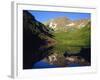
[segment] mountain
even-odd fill
[[[89,19],[80,19],[72,22],[75,24],[74,27],[79,28],[85,27],[90,21]]]
[[[59,17],[46,21],[48,22],[42,23],[40,22],[35,19],[35,16],[30,13],[26,10],[23,10],[23,69],[32,69],[34,65],[34,64],[43,59],[46,58],[52,54],[59,54],[58,58],[58,62],[55,63],[58,64],[62,65],[62,63],[65,63],[65,60],[61,58],[64,58],[59,56],[63,56],[63,54],[67,52],[69,54],[75,54],[84,53],[83,57],[84,55],[88,53],[90,54],[89,52],[85,52],[84,50],[81,51],[82,48],[90,48],[91,44],[90,45],[91,33],[91,29],[90,24],[91,26],[90,20],[86,19],[78,20],[73,21],[68,18],[64,17]],[[73,29],[77,29],[78,30],[73,30]],[[72,30],[74,31],[71,31]]]
[[[60,31],[65,31],[65,32],[70,29],[70,30],[75,29],[81,29],[79,28],[83,27],[89,23],[87,22],[91,22],[90,21],[89,19],[85,19],[73,20],[68,19],[70,18],[64,17],[56,17],[58,18],[54,18],[50,20],[49,20],[46,22],[44,22],[44,26],[45,25],[57,32]]]
[[[23,69],[31,69],[33,65],[34,64],[42,59],[47,56],[48,56],[48,55],[52,49],[52,46],[53,46],[52,41],[54,44],[54,40],[52,39],[53,35],[52,34],[46,26],[35,19],[35,17],[26,10],[24,10],[23,13]],[[52,44],[51,46],[50,44],[51,44]]]

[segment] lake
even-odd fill
[[[48,68],[56,68],[61,66],[58,66],[51,64],[48,63],[43,61],[40,61],[38,62],[33,65],[34,70],[35,69]],[[74,63],[66,65],[66,67],[77,67],[82,65],[79,64]]]

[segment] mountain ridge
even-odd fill
[[[90,23],[90,19],[82,19],[72,20],[67,17],[61,16],[59,17],[57,17],[49,20],[45,22],[44,21],[44,25],[45,25],[51,28],[55,31],[66,31],[70,29],[75,29],[73,28],[77,29],[81,29],[79,28],[83,27],[88,24],[89,21]]]

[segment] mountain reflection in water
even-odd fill
[[[49,64],[49,63],[42,61],[38,61],[40,62],[35,63],[33,66],[34,69],[45,68],[54,68],[59,67],[61,66],[57,66],[53,64]],[[67,65],[66,63],[66,67],[77,67],[82,65],[75,63],[71,63],[73,64],[69,64]]]

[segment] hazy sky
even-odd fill
[[[39,22],[44,22],[51,19],[58,17],[62,17],[60,16],[65,17],[66,17],[72,20],[85,19],[90,19],[91,18],[91,14],[89,13],[83,13],[69,12],[59,12],[45,11],[35,11],[29,10],[30,13],[34,16],[35,16],[36,20],[41,21]]]

